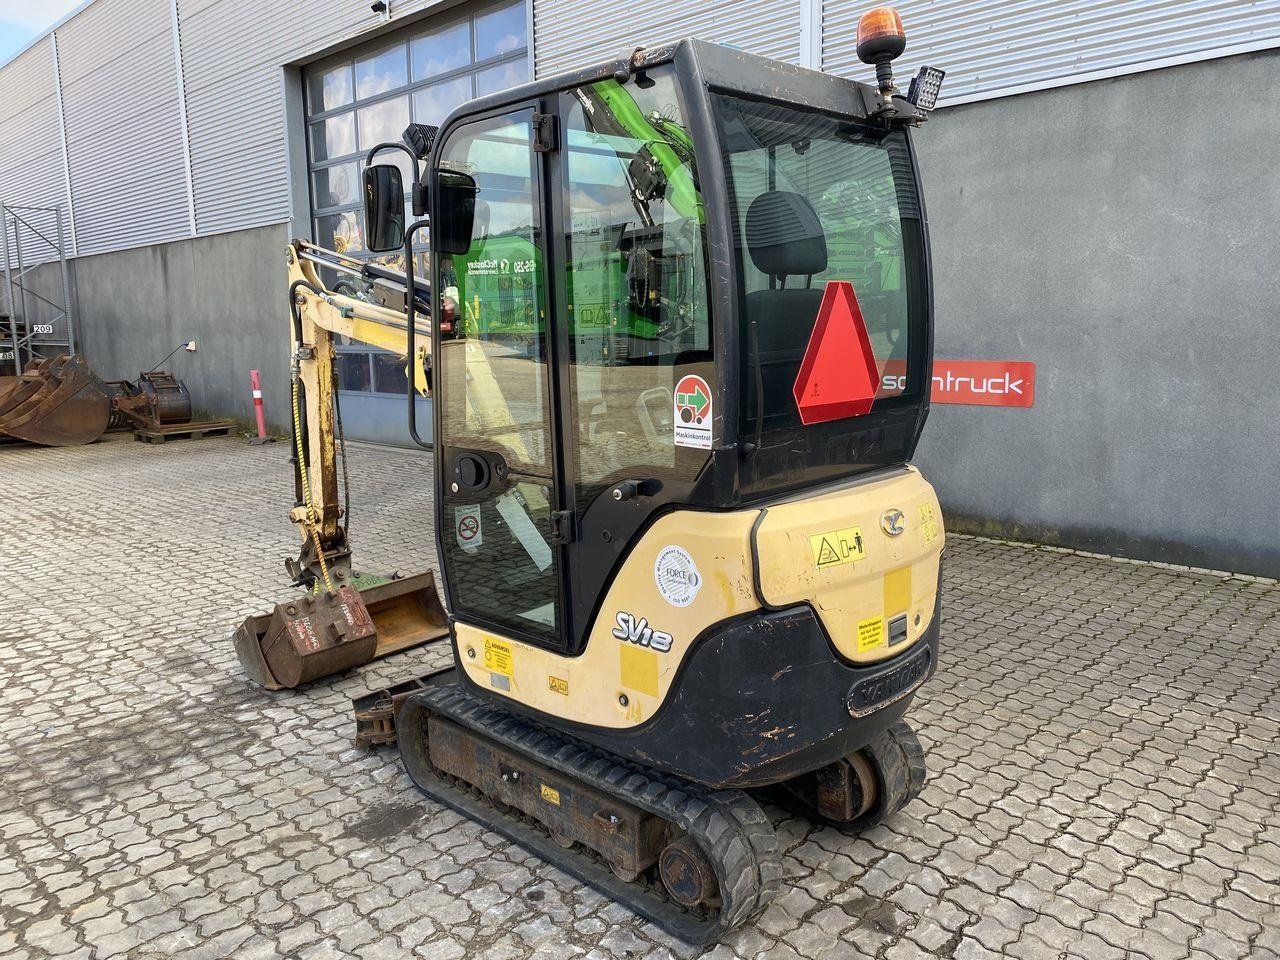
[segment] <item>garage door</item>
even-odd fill
[[[397,33],[309,66],[304,74],[313,237],[321,245],[353,257],[401,267],[400,257],[374,256],[365,249],[360,202],[360,179],[365,151],[382,141],[398,141],[409,121],[437,125],[452,109],[469,99],[518,85],[531,78],[525,3],[508,3],[468,6],[468,12],[421,21]],[[339,393],[346,436],[410,446],[405,405],[406,373],[401,359],[354,343],[339,344]],[[429,401],[419,400],[417,420],[420,436],[428,436],[431,420]],[[416,255],[415,272],[426,276],[428,252],[424,244]]]

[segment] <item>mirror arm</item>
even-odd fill
[[[420,182],[420,170],[418,157],[409,147],[402,143],[389,141],[377,144],[368,151],[365,156],[365,167],[372,166],[375,155],[384,150],[399,150],[408,155],[413,165],[413,182],[415,186]]]
[[[413,252],[413,238],[416,232],[428,223],[424,220],[418,220],[408,226],[404,233],[403,250],[405,269],[406,295],[406,319],[408,374],[407,397],[407,419],[409,434],[414,443],[423,449],[433,449],[433,444],[420,438],[416,425],[416,370],[413,365],[417,363],[415,342],[416,324],[416,305]],[[430,320],[434,331],[434,315]]]

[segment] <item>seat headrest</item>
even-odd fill
[[[807,199],[798,193],[774,190],[755,197],[747,212],[745,227],[746,242],[753,262],[757,269],[766,274],[779,277],[819,274],[827,268],[828,255],[823,228],[815,210]]]

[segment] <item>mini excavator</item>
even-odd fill
[[[450,643],[453,665],[423,680],[401,704],[395,726],[404,767],[423,792],[503,834],[688,942],[710,943],[763,908],[782,883],[778,840],[758,796],[847,831],[888,818],[918,794],[926,776],[921,745],[903,717],[937,662],[943,529],[936,493],[910,461],[928,413],[933,341],[929,248],[912,135],[933,107],[943,72],[925,67],[901,96],[890,65],[906,45],[900,17],[879,7],[859,23],[858,56],[877,69],[874,87],[686,39],[466,103],[437,128],[410,127],[403,143],[375,147],[363,175],[366,249],[397,256],[380,264],[295,241],[287,250],[293,322],[297,521],[305,546],[289,570],[309,593],[243,625],[235,642],[248,671],[268,686],[292,686],[428,639]],[[435,526],[446,605],[429,577],[376,581],[352,572],[338,493],[333,341],[339,335],[406,357],[409,432],[417,440],[418,396],[432,396]]]

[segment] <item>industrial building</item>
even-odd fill
[[[1280,93],[1280,0],[992,3],[981,0],[902,0],[909,41],[900,76],[926,63],[947,69],[942,100],[919,143],[932,233],[939,358],[994,362],[1027,382],[1008,406],[975,397],[938,397],[920,453],[955,528],[1271,576],[1280,574],[1280,549],[1261,518],[1270,508],[1269,483],[1280,468],[1280,396],[1255,389],[1274,378],[1280,296],[1272,233],[1280,212],[1280,130],[1268,106]],[[466,99],[679,36],[696,36],[842,76],[870,76],[853,52],[860,5],[829,0],[605,3],[594,0],[468,2],[326,0],[287,7],[234,0],[90,0],[0,68],[0,203],[31,209],[29,228],[54,237],[60,210],[75,343],[103,377],[130,377],[190,337],[201,349],[174,362],[201,411],[250,418],[249,370],[261,370],[271,422],[287,422],[288,341],[283,290],[285,240],[299,235],[358,256],[363,251],[357,186],[363,151],[415,122],[436,123]],[[404,367],[393,357],[350,346],[341,360],[344,413],[350,435],[392,443],[405,441]],[[40,258],[14,221],[7,226],[9,260]],[[49,340],[70,341],[69,321],[53,317]],[[40,317],[43,300],[0,305]],[[59,286],[53,263],[29,283]]]

